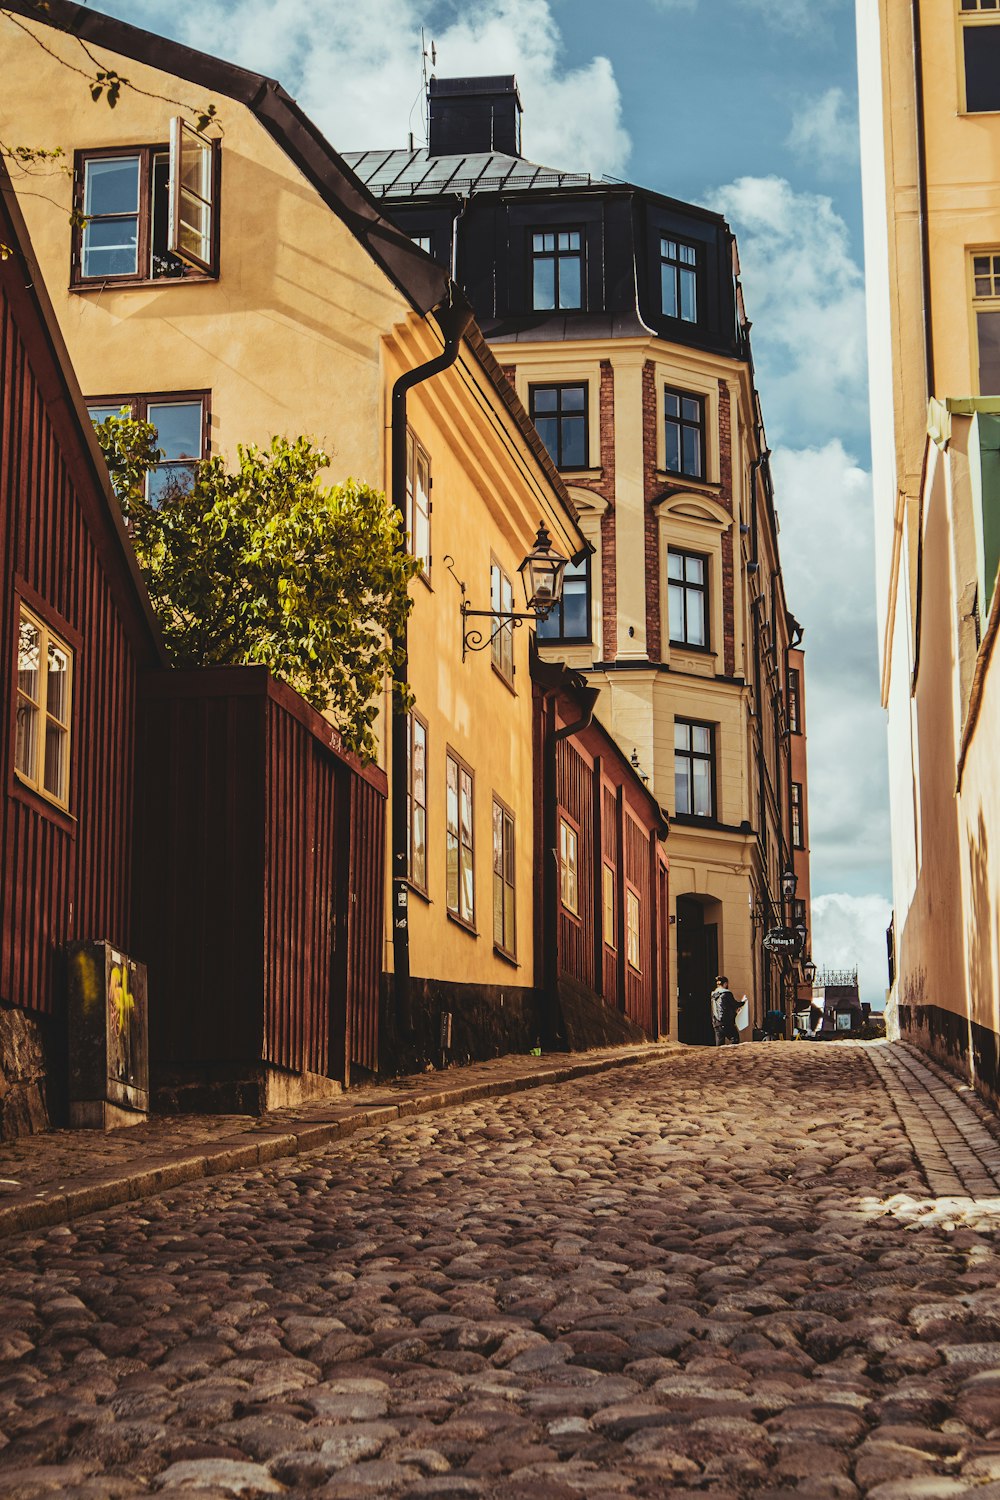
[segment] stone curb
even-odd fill
[[[146,1168],[116,1177],[79,1176],[71,1190],[39,1190],[35,1196],[0,1207],[0,1240],[27,1231],[55,1226],[112,1207],[135,1202],[196,1179],[249,1169],[278,1159],[304,1154],[367,1129],[428,1112],[450,1109],[486,1098],[508,1095],[629,1066],[658,1061],[678,1052],[676,1045],[661,1043],[639,1048],[627,1054],[571,1062],[520,1075],[445,1088],[429,1093],[416,1095],[393,1104],[362,1107],[338,1120],[293,1128],[255,1129],[251,1140],[242,1134],[213,1144],[210,1150],[154,1157]]]

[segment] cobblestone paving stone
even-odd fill
[[[274,1495],[562,1500],[703,1495],[725,1500],[761,1495],[829,1500],[942,1500],[953,1495],[1000,1498],[1000,1201],[931,1194],[889,1096],[904,1098],[894,1063],[883,1081],[866,1047],[838,1044],[677,1051],[658,1062],[392,1123],[308,1154],[176,1188],[160,1196],[6,1242],[0,1252],[0,1493],[6,1500],[196,1494],[201,1500]]]
[[[914,1049],[905,1045],[874,1044],[869,1054],[892,1097],[934,1195],[949,1195],[1000,1196],[1000,1145],[959,1091],[960,1084],[928,1066]],[[967,1085],[964,1092],[970,1101],[976,1099]]]

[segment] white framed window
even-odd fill
[[[432,483],[430,459],[425,450],[411,431],[407,441],[407,453],[406,526],[411,554],[421,562],[424,576],[429,580],[431,568],[431,520],[432,506],[431,495]]]
[[[630,886],[626,891],[626,955],[628,963],[636,972],[641,972],[641,905],[639,896]]]
[[[474,778],[472,770],[450,749],[446,757],[446,894],[448,911],[458,921],[471,928],[475,920],[474,837]]]
[[[494,794],[492,812],[493,860],[493,902],[494,946],[507,956],[513,958],[516,952],[515,822],[513,812]]]
[[[617,950],[617,927],[616,882],[615,871],[609,864],[604,863],[602,869],[603,921],[603,941],[612,950]]]
[[[560,818],[559,848],[560,866],[560,899],[564,908],[575,915],[579,914],[578,831],[564,818]]]
[[[407,824],[408,878],[415,887],[426,894],[427,888],[426,830],[427,826],[427,724],[415,710],[411,710],[408,716],[407,765]]]
[[[498,562],[491,563],[491,608],[496,611],[491,628],[491,659],[494,667],[508,684],[513,684],[514,664],[513,621],[501,619],[501,615],[509,615],[513,612],[514,594],[512,581]]]
[[[17,652],[17,677],[14,770],[19,779],[42,796],[64,808],[69,805],[73,651],[42,619],[22,603],[19,610]]]
[[[976,351],[979,394],[985,396],[1000,395],[1000,247],[975,250],[970,255],[971,301],[976,341]]]

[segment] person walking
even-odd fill
[[[717,976],[716,986],[711,995],[711,1014],[716,1046],[721,1046],[729,1042],[737,1045],[740,1041],[740,1037],[734,1021],[738,1010],[738,1002],[728,986],[728,978],[724,976]]]

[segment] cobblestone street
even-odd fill
[[[980,1500],[1000,1497],[1000,1149],[983,1116],[903,1049],[846,1045],[677,1050],[658,1061],[395,1123],[291,1159],[177,1188],[159,1197],[6,1241],[0,1256],[0,1493],[9,1500],[47,1495],[113,1497],[197,1487],[197,1494],[450,1497],[779,1496],[930,1500],[971,1492]],[[943,1126],[911,1144],[924,1105],[936,1089]],[[935,1198],[912,1145],[938,1176]]]

